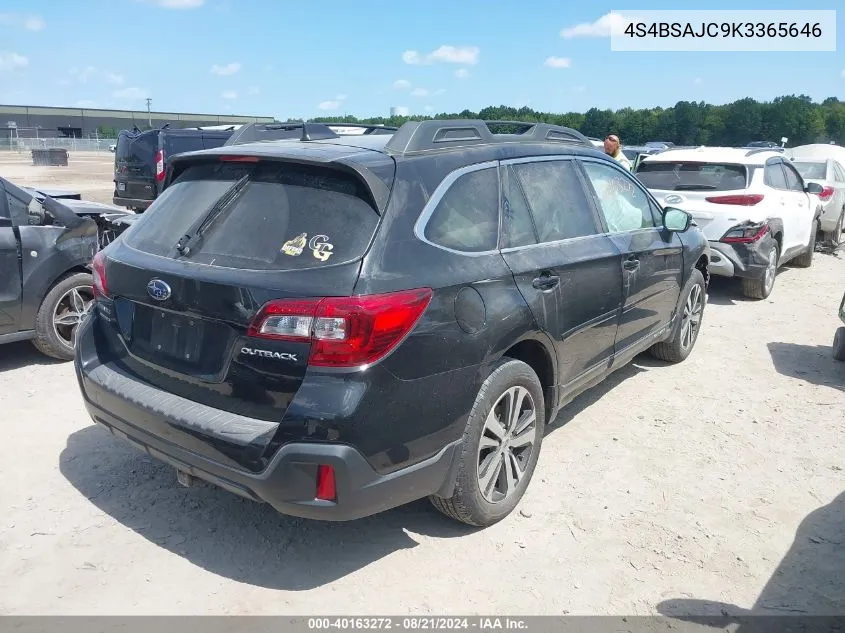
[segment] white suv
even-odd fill
[[[690,213],[709,241],[712,253],[710,272],[717,275],[740,278],[743,295],[763,300],[772,293],[778,268],[789,261],[800,267],[811,267],[819,223],[821,186],[814,183],[807,184],[781,152],[768,149],[749,149],[702,147],[668,150],[643,158],[635,174],[666,207],[680,208]]]

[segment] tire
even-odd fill
[[[687,358],[691,352],[699,335],[706,302],[706,285],[703,275],[698,269],[694,269],[682,293],[678,309],[680,316],[675,325],[670,339],[653,345],[648,351],[657,359],[673,363],[681,362]]]
[[[766,299],[771,293],[774,287],[779,261],[780,254],[777,242],[772,239],[768,252],[769,266],[762,276],[758,278],[741,278],[741,291],[744,296],[754,299]],[[767,277],[769,272],[771,272],[771,278]],[[772,272],[772,265],[775,267]]]
[[[823,241],[838,245],[842,239],[843,223],[845,223],[845,210],[844,208],[837,222],[836,228],[832,231],[823,233]]]
[[[449,499],[431,495],[430,500],[437,510],[455,520],[475,527],[488,527],[503,519],[512,512],[521,499],[530,482],[538,460],[545,429],[545,407],[541,383],[532,368],[521,361],[505,358],[500,361],[482,385],[468,418],[458,459],[454,492]],[[521,394],[523,406],[533,405],[533,428],[528,422],[530,416],[527,408],[512,422],[513,416],[507,415],[514,394]],[[533,444],[515,451],[507,444],[502,446],[488,423],[501,421],[497,433],[506,435],[511,443],[517,439]],[[488,490],[483,492],[479,472],[483,475],[490,472]],[[516,472],[515,463],[522,467],[521,475],[515,485],[511,476]],[[526,430],[513,435],[509,432],[521,427]],[[507,492],[502,496],[504,484],[509,484]]]
[[[60,279],[50,290],[45,297],[36,315],[35,328],[36,333],[33,343],[40,352],[55,359],[67,361],[73,359],[75,336],[78,326],[87,315],[93,305],[93,294],[92,275],[85,273],[72,273]],[[60,318],[64,323],[57,322],[54,318]]]
[[[800,255],[793,259],[792,263],[795,267],[804,268],[808,268],[812,266],[818,231],[818,223],[815,219],[811,231],[810,242],[808,248]]]
[[[835,333],[833,344],[833,356],[836,361],[845,361],[845,327],[840,326]]]

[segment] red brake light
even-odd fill
[[[108,297],[108,287],[106,279],[105,266],[105,258],[102,251],[99,251],[95,256],[92,263],[93,279],[93,291],[95,298],[100,297]]]
[[[332,501],[336,501],[336,481],[334,469],[331,465],[318,465],[317,476],[317,481],[315,498],[319,500]]]
[[[705,198],[709,203],[747,206],[754,206],[763,200],[764,196],[760,194],[746,194],[742,195],[731,195],[708,197]]]
[[[156,155],[156,181],[163,181],[165,177],[164,156],[163,150],[159,149]]]
[[[720,241],[727,243],[741,243],[746,244],[753,243],[759,240],[765,235],[769,227],[764,223],[759,225],[743,226],[734,227],[725,234]]]
[[[428,305],[432,295],[431,289],[425,288],[385,294],[311,299],[270,301],[259,311],[248,330],[248,335],[253,337],[311,342],[309,364],[315,366],[338,367],[356,367],[370,364],[387,355],[413,327]]]
[[[821,201],[827,201],[831,198],[834,193],[835,189],[830,186],[824,186],[823,191],[818,195]]]

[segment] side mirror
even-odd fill
[[[666,230],[673,232],[684,232],[688,230],[692,223],[692,216],[688,213],[680,209],[672,207],[665,207],[663,214],[663,225]]]
[[[824,192],[824,187],[816,182],[811,182],[806,184],[805,190],[807,193],[814,194],[818,195]]]

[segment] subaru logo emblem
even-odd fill
[[[667,204],[677,204],[681,202],[682,202],[683,198],[682,197],[678,195],[673,194],[665,197],[664,199]]]
[[[161,301],[167,300],[171,295],[171,288],[167,283],[159,279],[152,279],[147,285],[147,292],[154,300]]]

